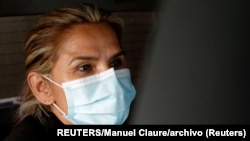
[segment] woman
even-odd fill
[[[17,122],[11,133],[5,140],[41,140],[48,135],[54,135],[54,129],[58,128],[62,125],[70,125],[115,124],[122,125],[128,117],[130,106],[135,96],[136,91],[131,81],[130,74],[121,45],[121,37],[123,24],[121,19],[102,9],[98,9],[95,5],[89,4],[80,4],[82,5],[64,7],[43,15],[40,18],[32,29],[26,43],[25,54],[26,81],[23,93],[23,102],[18,109]]]

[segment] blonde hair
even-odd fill
[[[57,58],[57,49],[55,46],[56,41],[56,37],[65,30],[69,29],[74,25],[78,24],[93,23],[107,23],[113,28],[116,33],[119,40],[121,40],[122,31],[123,25],[122,19],[118,17],[103,9],[98,8],[93,4],[88,4],[84,3],[86,4],[72,5],[63,7],[52,11],[41,16],[32,29],[27,39],[25,47],[25,61],[26,77],[29,72],[35,72],[46,75],[50,73],[53,67],[53,64]],[[39,119],[42,124],[47,123],[46,122],[43,116],[45,112],[45,116],[49,109],[49,108],[41,103],[35,98],[25,79],[22,95],[23,101],[18,110],[18,121],[20,121],[29,115],[32,115]]]

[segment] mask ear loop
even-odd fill
[[[61,88],[63,87],[59,84],[55,82],[48,77],[44,75],[42,75],[43,77],[52,83]],[[66,116],[66,113],[61,110],[55,103],[52,103],[55,108],[64,116]]]
[[[43,77],[52,83],[61,88],[63,87],[59,84],[55,82],[48,77],[44,75],[42,75]]]
[[[63,116],[66,116],[66,113],[61,110],[54,102],[53,105]]]

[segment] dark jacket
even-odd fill
[[[48,118],[47,116],[45,119],[47,122],[47,124],[45,125],[41,124],[41,122],[33,116],[32,115],[28,116],[17,125],[13,127],[10,133],[3,141],[45,141],[51,140],[51,137],[56,136],[56,130],[64,125],[59,120],[54,114],[50,113]]]

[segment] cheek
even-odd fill
[[[58,87],[56,89],[54,86],[53,93],[54,101],[61,109],[62,110],[67,114],[68,110],[67,106],[67,102],[65,94],[63,89]]]

